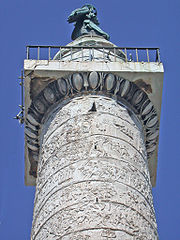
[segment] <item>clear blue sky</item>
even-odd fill
[[[18,105],[20,102],[20,89],[18,85],[18,77],[23,66],[23,60],[25,57],[25,47],[27,44],[56,45],[65,45],[71,41],[70,37],[74,25],[66,23],[67,17],[71,11],[87,3],[91,3],[95,5],[98,11],[98,16],[101,28],[111,36],[111,41],[119,46],[148,47],[160,47],[162,59],[165,69],[161,121],[160,128],[160,142],[159,149],[157,183],[153,190],[154,202],[159,232],[160,240],[180,240],[180,139],[180,80],[179,76],[180,62],[180,0],[153,0],[149,1],[139,0],[134,1],[108,0],[91,0],[87,1],[79,0],[55,0],[51,1],[43,0],[1,0],[0,5],[0,62],[1,76],[0,85],[1,121],[1,136],[0,167],[1,171],[0,178],[0,239],[5,240],[29,240],[30,236],[33,208],[33,203],[35,188],[24,186],[24,130],[13,117],[18,111]]]

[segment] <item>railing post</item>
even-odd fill
[[[72,47],[70,48],[71,52],[71,62],[72,60]]]
[[[138,56],[138,49],[136,47],[136,61],[138,62],[139,61]]]
[[[156,51],[156,55],[158,56],[156,58],[160,64],[161,61],[160,58],[160,54],[159,47]]]
[[[148,63],[150,61],[149,56],[149,52],[148,48],[146,49],[147,53],[147,57]]]
[[[61,48],[60,46],[59,53],[60,51],[59,57],[60,62],[62,57],[61,54]]]
[[[114,48],[114,60],[116,63],[116,48]]]
[[[40,47],[38,47],[38,57],[37,55],[39,61],[40,57]]]
[[[91,61],[91,51],[89,47],[89,61]]]
[[[26,50],[26,57],[28,61],[29,58],[29,47],[27,45]]]
[[[92,48],[92,60],[94,60],[94,48]]]
[[[125,47],[125,59],[127,63],[127,49]]]
[[[49,56],[48,57],[50,61],[51,59],[51,48],[49,46]]]

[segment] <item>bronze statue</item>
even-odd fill
[[[106,33],[98,26],[99,24],[97,17],[97,11],[95,7],[89,4],[87,4],[82,7],[83,8],[79,8],[73,11],[68,18],[68,22],[70,23],[75,22],[75,27],[72,33],[72,37],[71,35],[72,40],[74,40],[79,37],[83,35],[94,33],[98,35],[103,36],[105,39],[109,40],[110,36]]]

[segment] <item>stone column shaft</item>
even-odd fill
[[[38,166],[37,180],[32,232],[32,240],[42,240],[46,239],[57,240],[101,240],[110,239],[133,240],[146,240],[158,239],[157,234],[157,229],[152,200],[151,185],[147,161],[147,157],[144,137],[141,124],[132,112],[112,99],[107,97],[95,95],[82,96],[75,98],[65,105],[60,104],[53,110],[49,114],[44,121],[40,136],[40,158]]]

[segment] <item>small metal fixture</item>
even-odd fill
[[[21,70],[21,76],[17,79],[21,79],[20,83],[19,84],[21,87],[21,105],[19,105],[20,109],[19,113],[13,118],[19,120],[19,123],[22,124],[24,123],[24,77],[23,70]]]

